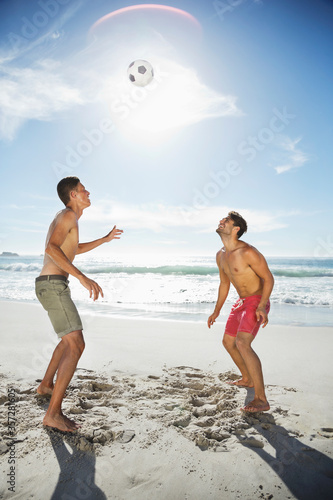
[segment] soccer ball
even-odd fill
[[[152,65],[148,61],[142,60],[136,60],[131,63],[128,68],[127,72],[129,79],[134,85],[142,87],[148,85],[151,81],[153,79],[154,73]]]

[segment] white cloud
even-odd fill
[[[274,167],[277,173],[280,174],[296,168],[302,167],[310,159],[307,155],[297,147],[302,138],[300,136],[294,140],[286,136],[278,136],[277,145],[282,149],[281,162],[279,165]]]
[[[139,132],[144,140],[148,135],[172,130],[208,119],[227,116],[238,116],[243,115],[236,103],[237,98],[211,89],[199,77],[195,70],[165,57],[161,57],[158,44],[154,44],[155,54],[150,54],[155,72],[155,80],[145,89],[140,89],[129,82],[126,73],[127,64],[130,56],[127,52],[136,53],[137,49],[129,44],[124,55],[121,49],[114,54],[114,44],[108,43],[106,47],[100,47],[93,44],[81,48],[74,54],[65,54],[61,61],[51,59],[49,54],[53,54],[53,48],[62,43],[62,27],[67,19],[64,14],[60,22],[49,27],[48,32],[42,33],[18,50],[11,48],[4,52],[4,47],[0,47],[0,139],[13,140],[24,122],[30,120],[52,120],[56,114],[90,102],[102,101],[122,133],[138,137]],[[33,64],[22,68],[22,60],[26,56],[26,61],[34,60]]]
[[[23,123],[28,120],[51,120],[55,114],[68,109],[84,102],[78,85],[73,85],[68,77],[70,68],[63,70],[63,66],[60,62],[45,58],[45,53],[51,53],[62,41],[64,34],[63,26],[74,17],[77,12],[84,4],[86,0],[74,0],[69,5],[63,6],[55,1],[51,8],[53,15],[47,13],[36,4],[36,12],[32,11],[29,18],[22,18],[14,30],[8,33],[0,48],[0,139],[13,140]],[[34,23],[34,18],[41,11],[47,23],[41,28]],[[26,55],[26,61],[36,61],[25,68],[22,63]],[[29,37],[26,32],[28,26]]]
[[[35,119],[40,120],[48,120],[52,118],[54,114],[72,107],[75,105],[82,104],[83,100],[79,89],[74,87],[67,83],[61,74],[61,70],[60,65],[52,61],[44,61],[32,68],[22,68],[0,67],[3,76],[0,82],[0,136],[6,139],[12,140],[16,134],[21,125],[27,120]]]
[[[201,80],[195,70],[184,66],[169,59],[153,56],[149,59],[154,68],[155,76],[152,82],[145,88],[139,88],[130,83],[126,75],[122,70],[117,74],[109,78],[102,93],[102,97],[108,104],[113,120],[121,131],[125,134],[138,137],[138,132],[143,140],[148,136],[155,135],[160,133],[196,123],[206,119],[228,116],[239,116],[243,114],[236,104],[237,98],[232,95],[225,95],[210,88]]]
[[[207,207],[201,208],[167,205],[161,203],[157,204],[146,204],[136,205],[124,204],[114,201],[108,200],[104,200],[92,206],[84,212],[84,216],[83,220],[89,222],[98,222],[110,224],[110,230],[112,225],[116,224],[118,228],[136,230],[147,230],[159,233],[172,229],[183,228],[187,228],[191,229],[196,233],[209,233],[217,229],[219,220],[228,213],[231,207],[221,206]],[[256,211],[245,209],[238,210],[248,223],[249,229],[252,233],[261,233],[275,230],[287,227],[287,225],[282,219],[289,214],[272,214],[268,212]]]
[[[0,81],[0,138],[13,140],[22,124],[28,120],[51,120],[56,114],[98,99],[106,103],[111,111],[112,118],[119,129],[125,134],[133,134],[138,140],[138,132],[143,139],[155,134],[193,124],[206,119],[227,116],[239,116],[243,114],[236,105],[236,96],[224,95],[211,89],[201,81],[193,69],[184,67],[171,61],[163,61],[159,78],[158,69],[154,83],[150,84],[149,89],[139,89],[131,84],[123,71],[117,76],[109,78],[90,70],[86,61],[87,70],[79,64],[75,71],[68,65],[49,59],[44,59],[37,62],[31,67],[21,68],[8,64],[0,64],[0,70],[2,74]]]

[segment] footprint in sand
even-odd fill
[[[321,436],[326,438],[331,439],[333,438],[333,428],[331,427],[322,427],[318,433]]]
[[[93,443],[99,443],[103,445],[104,445],[108,442],[113,441],[115,437],[115,433],[111,430],[107,428],[102,428],[100,429],[95,429],[93,432],[93,437],[92,439]],[[106,427],[108,426],[103,426]]]
[[[175,419],[172,423],[175,426],[184,428],[188,426],[191,420],[191,414],[188,413],[180,417]]]
[[[90,409],[94,407],[94,404],[88,401],[84,398],[80,398],[78,404],[81,408],[81,409],[86,410]]]
[[[186,372],[185,375],[186,377],[193,378],[204,378],[205,376],[204,374],[198,373],[192,373]]]
[[[254,437],[245,437],[244,439],[240,439],[240,443],[247,446],[257,448],[264,448],[264,444],[261,440],[257,439]]]
[[[226,432],[225,432],[219,427],[215,428],[212,428],[206,431],[205,430],[205,434],[208,439],[212,439],[216,441],[220,442],[227,439],[231,437],[230,433]]]
[[[205,401],[204,400],[199,398],[196,394],[192,394],[191,397],[190,404],[191,404],[196,407],[200,407],[205,405]]]
[[[194,426],[195,425],[199,427],[210,427],[214,425],[215,423],[215,419],[211,417],[207,417],[208,418],[199,418],[194,422]]]
[[[85,410],[79,407],[75,406],[76,407],[70,407],[68,411],[71,414],[81,414],[85,413]]]
[[[131,441],[135,436],[135,431],[131,430],[123,430],[117,435],[116,440],[118,442],[123,443],[127,443]]]
[[[111,384],[110,384],[102,382],[92,382],[92,390],[98,392],[98,391],[107,392],[111,391],[115,387]]]
[[[196,435],[195,438],[195,443],[200,449],[205,450],[209,448],[210,447],[210,443],[208,439],[203,435]]]
[[[192,412],[195,417],[210,416],[216,415],[217,411],[218,411],[216,405],[204,404],[203,406],[196,408]]]

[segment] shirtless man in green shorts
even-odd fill
[[[226,218],[222,218],[216,231],[220,236],[224,245],[222,249],[217,252],[216,259],[220,275],[220,283],[217,302],[213,313],[208,320],[208,328],[214,324],[229,293],[230,283],[236,288],[239,298],[232,308],[226,324],[223,340],[224,346],[241,372],[242,378],[231,384],[241,387],[254,387],[255,394],[252,402],[241,409],[248,412],[268,411],[270,407],[265,394],[263,377],[260,359],[254,351],[251,346],[261,324],[264,328],[268,322],[268,314],[270,307],[269,299],[274,283],[274,279],[262,254],[252,246],[238,239],[247,231],[246,221],[236,212],[231,211]]]
[[[89,193],[77,177],[66,177],[59,182],[57,188],[59,197],[66,207],[55,216],[47,234],[43,267],[39,276],[36,280],[36,294],[38,299],[47,311],[55,331],[61,340],[56,347],[44,377],[36,392],[41,395],[51,395],[50,403],[42,424],[66,432],[74,432],[79,426],[63,414],[61,407],[65,392],[72,377],[85,346],[83,336],[81,319],[71,298],[68,282],[68,274],[78,279],[83,286],[89,290],[90,296],[95,302],[100,294],[103,298],[103,290],[97,283],[86,276],[73,265],[73,261],[76,255],[87,252],[101,245],[114,239],[119,239],[122,231],[115,227],[104,237],[88,243],[79,243],[78,221],[82,214],[84,209],[90,206]],[[56,372],[57,376],[55,384],[53,382]]]

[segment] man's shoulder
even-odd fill
[[[250,254],[254,252],[258,252],[258,250],[252,245],[248,243],[243,241],[239,241],[240,244],[238,250],[239,250],[244,253],[248,253]]]
[[[216,259],[219,260],[220,260],[221,257],[224,252],[225,254],[225,248],[223,247],[217,251],[216,255]]]
[[[64,208],[56,214],[53,221],[53,225],[57,226],[58,225],[63,225],[71,227],[77,226],[78,224],[78,220],[76,215],[74,211],[70,209],[66,208]]]
[[[255,247],[254,246],[244,242],[244,246],[243,244],[242,247],[240,247],[241,254],[244,259],[257,259],[262,257],[262,255],[260,251]]]

